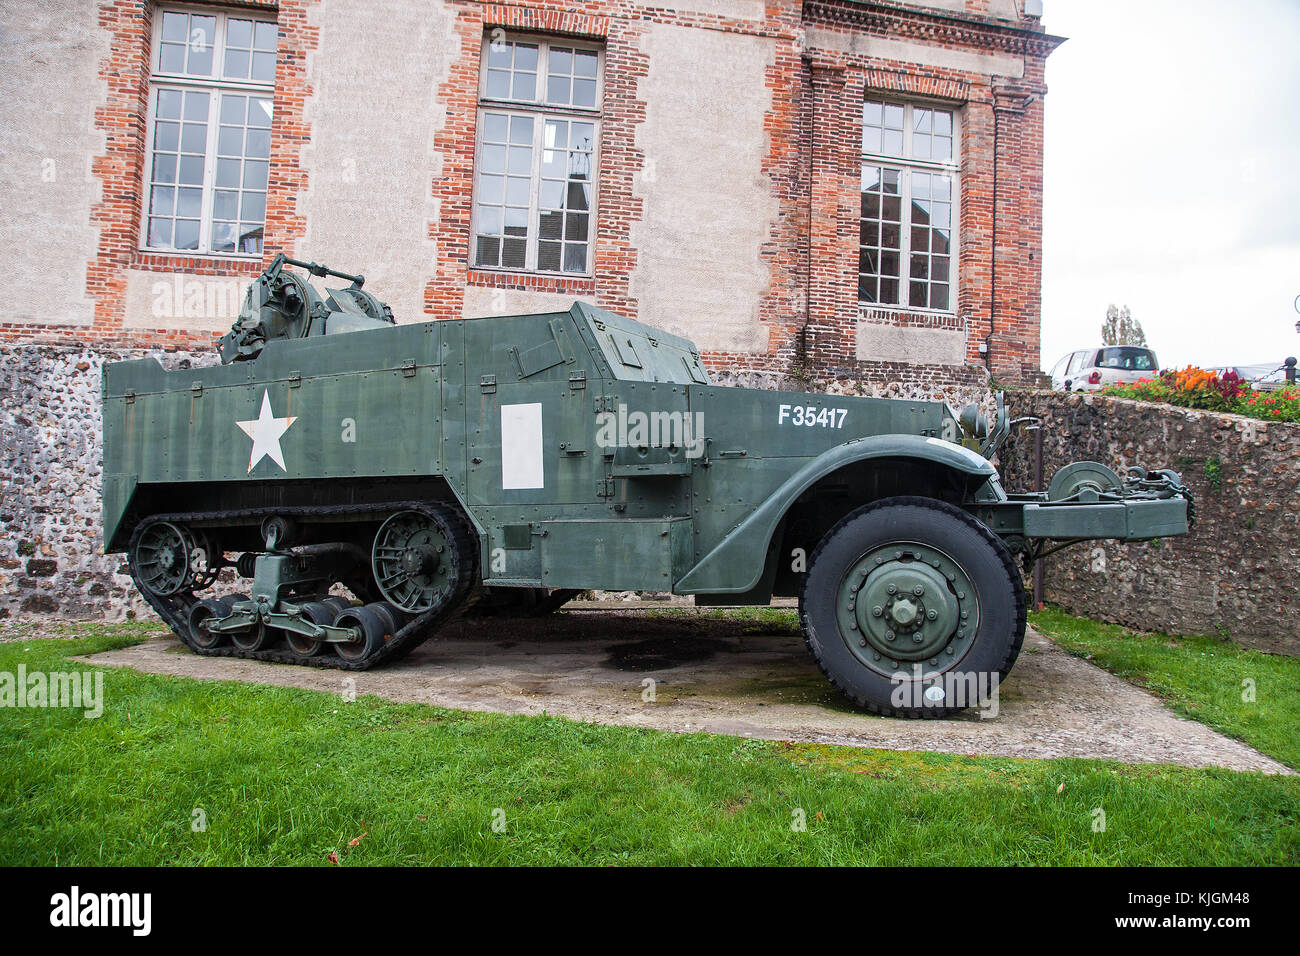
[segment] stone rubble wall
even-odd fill
[[[725,386],[906,400],[946,402],[958,409],[969,403],[980,404],[987,414],[993,414],[994,402],[989,373],[981,367],[970,365],[908,365],[900,363],[874,363],[869,376],[834,375],[830,377],[810,372],[805,375],[739,368],[709,370],[712,383]]]
[[[1071,612],[1141,630],[1183,634],[1221,635],[1243,645],[1272,652],[1300,655],[1300,425],[1098,396],[1049,392],[1014,392],[1007,397],[1013,416],[1034,415],[1043,419],[1044,485],[1058,469],[1075,460],[1096,460],[1122,474],[1128,465],[1176,469],[1195,496],[1195,525],[1190,535],[1148,543],[1095,542],[1073,546],[1046,559],[1045,598]],[[1018,429],[1000,455],[1008,492],[1033,490],[1034,433]]]
[[[100,391],[103,362],[154,356],[171,368],[214,364],[216,354],[148,350],[112,351],[54,346],[0,347],[0,527],[0,618],[20,613],[117,620],[151,612],[136,592],[127,573],[124,555],[102,554],[102,435]]]

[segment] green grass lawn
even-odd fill
[[[1300,780],[1221,771],[1072,760],[1040,761],[875,751],[597,726],[556,718],[470,714],[364,698],[351,703],[329,693],[175,678],[106,668],[104,716],[92,721],[70,710],[0,708],[0,864],[303,864],[411,864],[1296,864],[1300,858]],[[82,639],[0,643],[0,671],[71,669],[66,657],[133,643],[150,630],[147,625],[81,626]],[[191,826],[199,807],[206,814],[206,830]],[[1094,832],[1098,808],[1105,813],[1105,831]]]
[[[1050,609],[1030,614],[1031,624],[1065,649],[1161,696],[1172,709],[1244,742],[1290,766],[1300,770],[1300,659],[1248,650],[1214,637],[1172,637],[1159,633],[1143,634]]]

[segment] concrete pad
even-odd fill
[[[379,670],[359,673],[195,655],[172,637],[87,657],[89,663],[202,679],[232,680],[342,692],[347,678],[355,679],[355,693],[471,711],[537,715],[542,713],[607,724],[863,747],[1036,758],[1077,757],[1290,773],[1284,765],[1197,722],[1173,715],[1156,697],[1072,655],[1031,630],[1018,664],[1001,688],[998,716],[986,719],[974,711],[946,720],[907,720],[864,714],[851,709],[823,678],[795,632],[778,627],[707,616],[693,609],[627,610],[568,610],[544,619],[481,619],[460,621],[398,663]],[[655,700],[642,699],[652,680]]]

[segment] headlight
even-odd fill
[[[963,407],[959,415],[959,423],[966,437],[982,440],[987,436],[989,432],[987,420],[977,404],[972,403]]]

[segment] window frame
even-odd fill
[[[565,279],[590,279],[594,277],[597,226],[599,211],[599,176],[605,85],[604,81],[606,58],[604,44],[597,41],[559,35],[506,32],[505,39],[512,43],[536,44],[538,48],[537,95],[541,98],[546,75],[541,65],[549,62],[550,48],[554,46],[597,54],[595,108],[550,104],[539,98],[531,101],[489,96],[487,90],[490,51],[494,31],[486,31],[481,45],[477,95],[468,262],[469,268],[477,271]],[[524,115],[540,120],[534,123],[525,259],[523,268],[477,263],[477,252],[480,218],[480,183],[486,115],[490,112],[509,116]],[[587,260],[585,271],[541,270],[537,266],[540,237],[539,200],[542,177],[542,155],[547,118],[591,123],[593,127],[591,191],[587,236]]]
[[[958,314],[961,238],[960,220],[961,212],[963,111],[960,104],[921,97],[900,97],[867,89],[860,100],[858,148],[859,206],[861,202],[861,168],[870,165],[899,171],[900,212],[906,210],[908,219],[900,222],[899,272],[899,302],[890,303],[857,299],[859,310],[883,310],[953,317]],[[949,175],[951,183],[951,218],[949,226],[949,304],[947,308],[910,305],[910,266],[912,235],[912,172],[918,170],[927,174],[940,173]],[[952,153],[949,160],[917,159],[910,156],[914,132],[914,108],[948,113],[952,120]],[[863,144],[866,125],[865,110],[868,102],[903,107],[903,157],[880,152],[868,152]],[[858,208],[858,251],[861,256],[861,212]],[[927,277],[927,301],[933,280]],[[858,268],[855,273],[859,280],[863,274]]]
[[[136,247],[140,254],[245,261],[261,261],[265,253],[213,251],[211,233],[216,186],[217,143],[220,131],[220,104],[222,91],[271,99],[273,125],[276,106],[274,79],[268,84],[250,80],[229,80],[220,75],[225,53],[227,20],[232,18],[272,24],[277,32],[276,67],[279,61],[279,19],[260,10],[168,4],[154,6],[150,35],[146,128],[140,181],[141,198]],[[173,244],[166,247],[148,245],[148,229],[152,199],[152,175],[156,133],[155,126],[159,90],[191,91],[200,90],[210,93],[199,225],[199,248],[179,249]],[[208,77],[162,72],[158,66],[161,52],[163,21],[165,12],[215,17],[213,49],[214,76]],[[266,208],[269,204],[272,161],[268,154],[268,177],[263,218],[263,251],[265,247]]]

